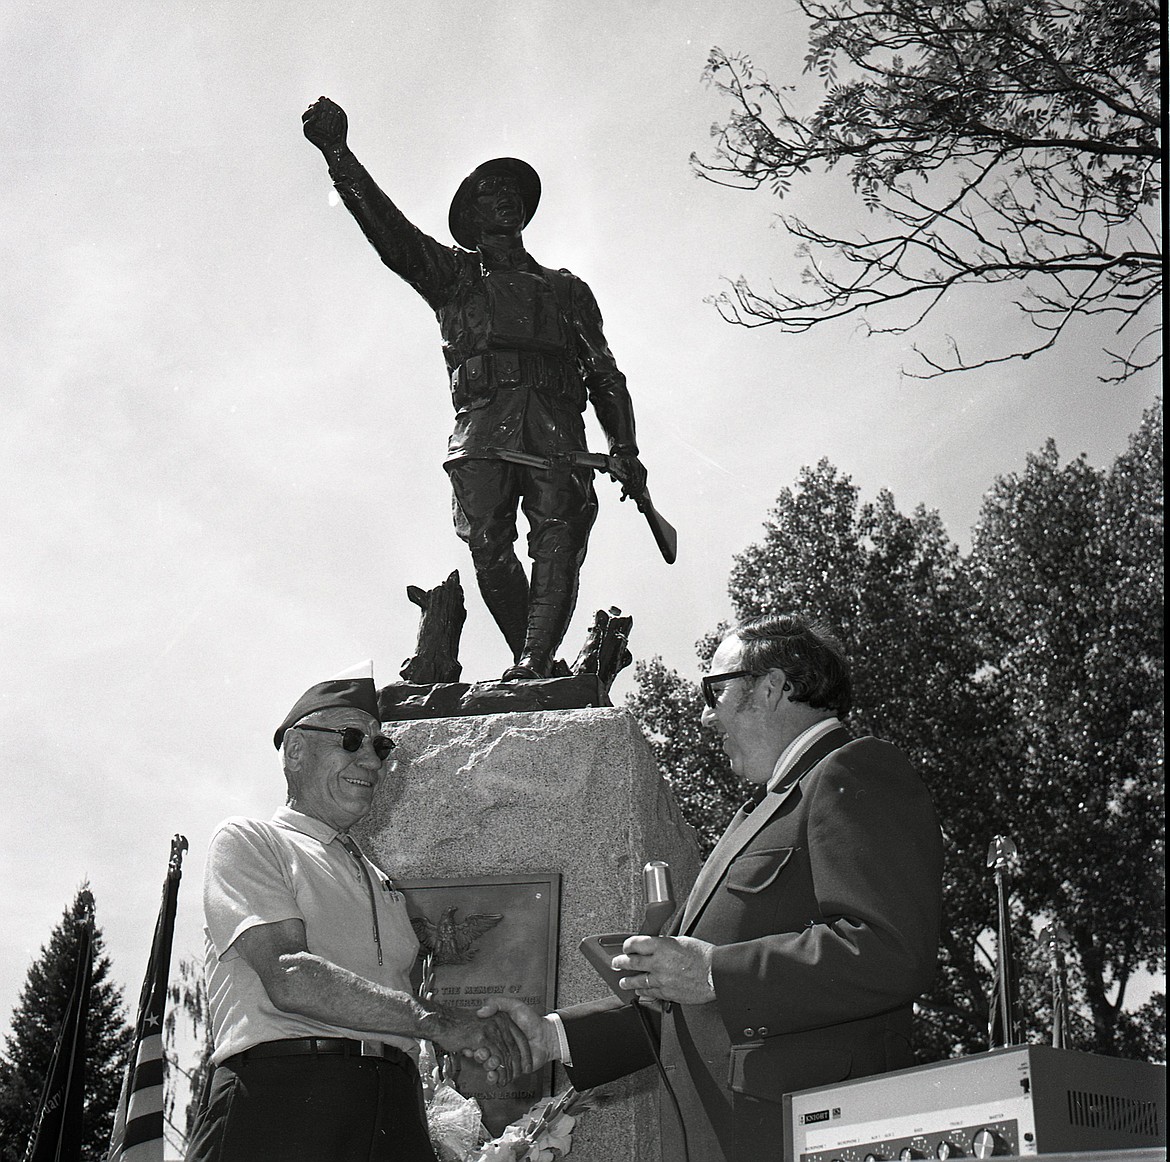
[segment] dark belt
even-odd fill
[[[561,389],[569,375],[570,365],[564,354],[552,354],[523,350],[492,350],[467,358],[453,373],[453,388],[472,391],[490,384],[495,387],[517,386],[524,383]]]
[[[257,1044],[227,1058],[220,1064],[232,1068],[253,1060],[291,1056],[310,1056],[335,1055],[370,1058],[389,1061],[399,1064],[414,1064],[409,1055],[397,1047],[377,1042],[369,1042],[340,1038],[301,1038],[277,1040]]]

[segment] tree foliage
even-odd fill
[[[1073,937],[1090,1027],[1083,1035],[1095,1051],[1109,1051],[1131,1018],[1122,1011],[1127,983],[1138,968],[1164,969],[1165,922],[1150,922],[1164,910],[1163,771],[1164,765],[1161,429],[1161,413],[1152,414],[1109,472],[1095,470],[1080,457],[1061,468],[1053,442],[1029,459],[1024,472],[997,481],[985,504],[972,558],[991,618],[997,682],[1012,692],[1012,721],[1020,744],[1013,753],[1011,774],[1017,834],[1042,840],[1044,855],[1020,880],[1018,891],[1030,914],[1054,913]]]
[[[85,924],[88,885],[84,884],[30,969],[11,1021],[11,1029],[0,1064],[0,1162],[22,1162],[59,1028],[70,998],[81,935]],[[133,1032],[125,1020],[122,989],[109,979],[110,961],[103,953],[102,931],[95,926],[93,940],[94,967],[86,1036],[87,1045],[83,1162],[100,1162],[105,1158]]]
[[[705,75],[733,103],[730,116],[713,130],[717,140],[713,160],[692,159],[702,177],[741,188],[768,188],[781,197],[810,172],[847,165],[854,192],[885,221],[882,230],[844,234],[787,215],[780,217],[808,259],[800,289],[758,293],[742,277],[717,302],[726,319],[749,326],[773,324],[798,333],[826,320],[860,314],[872,331],[905,332],[923,319],[949,292],[976,284],[1013,284],[1017,305],[1041,335],[1018,349],[963,354],[953,340],[946,356],[920,352],[924,377],[1032,355],[1053,346],[1076,316],[1101,316],[1122,336],[1112,355],[1118,380],[1160,359],[1161,233],[1158,220],[1161,180],[1160,12],[1156,0],[799,0],[811,24],[806,70],[824,84],[824,98],[811,114],[795,109],[795,89],[774,85],[748,56],[712,49]]]
[[[170,984],[168,991],[169,1008],[165,1020],[166,1057],[169,1066],[183,1075],[187,1086],[187,1099],[182,1112],[182,1126],[176,1120],[177,1092],[173,1087],[166,1097],[165,1115],[172,1132],[185,1143],[189,1141],[203,1092],[211,1073],[211,1058],[214,1047],[209,1001],[202,965],[189,957],[179,959],[179,974]],[[180,1058],[179,1043],[181,1027],[195,1042],[189,1069]],[[184,1025],[180,1027],[178,1017],[181,1012],[186,1019]]]
[[[986,1048],[995,912],[994,886],[985,864],[990,841],[997,833],[1014,837],[1021,854],[1014,881],[1013,932],[1021,967],[1021,1010],[1030,1039],[1043,1039],[1051,1019],[1051,995],[1045,956],[1033,938],[1040,925],[1056,920],[1073,936],[1068,968],[1073,1006],[1072,1037],[1080,1048],[1156,1058],[1164,1054],[1164,997],[1137,1013],[1123,1011],[1126,986],[1138,969],[1165,972],[1162,861],[1162,673],[1161,409],[1155,408],[1109,472],[1093,470],[1082,457],[1061,468],[1052,445],[1030,458],[1025,473],[998,480],[987,496],[971,554],[961,554],[934,512],[899,513],[889,492],[862,504],[856,485],[825,461],[800,473],[797,484],[781,492],[760,541],[736,557],[729,587],[736,618],[796,608],[814,613],[839,630],[856,672],[853,730],[889,738],[909,755],[932,791],[945,832],[944,919],[938,981],[920,1003],[918,1055],[925,1061]],[[637,666],[638,688],[628,704],[643,723],[686,816],[710,849],[744,795],[711,738],[698,724],[700,697],[697,687],[655,660]],[[701,659],[709,660],[721,630],[697,643]]]

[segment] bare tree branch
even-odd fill
[[[823,230],[791,215],[779,216],[805,260],[798,289],[758,292],[742,277],[710,300],[729,323],[802,332],[823,322],[861,313],[870,333],[900,333],[919,324],[951,290],[974,284],[1018,283],[1016,306],[1045,337],[1020,349],[960,357],[952,340],[949,358],[938,359],[915,348],[927,368],[923,378],[1032,356],[1052,348],[1074,318],[1119,315],[1118,333],[1137,320],[1142,337],[1128,353],[1106,352],[1117,372],[1105,382],[1118,382],[1158,361],[1163,253],[1158,223],[1162,155],[1158,8],[1147,0],[975,0],[962,4],[916,0],[800,0],[811,23],[806,71],[819,77],[825,89],[821,103],[808,116],[794,112],[791,88],[776,88],[748,57],[711,50],[706,77],[732,103],[727,122],[713,127],[714,156],[691,162],[706,180],[740,189],[768,188],[781,199],[810,174],[843,163],[863,204],[895,227],[878,237]],[[911,306],[909,320],[869,322],[871,313],[894,314]]]

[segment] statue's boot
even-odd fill
[[[528,622],[529,590],[528,580],[518,559],[513,555],[509,561],[477,572],[477,579],[484,602],[504,637],[514,661],[518,660],[525,647]]]
[[[533,562],[529,599],[527,630],[523,648],[515,664],[503,673],[503,680],[530,680],[550,677],[553,667],[553,656],[563,638],[576,603],[579,569],[575,562],[537,560]]]

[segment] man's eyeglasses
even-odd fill
[[[743,677],[759,677],[751,671],[742,670],[704,676],[701,681],[704,701],[707,707],[714,710],[720,694],[722,685],[730,681]]]
[[[364,741],[369,737],[374,751],[380,761],[384,761],[389,755],[395,744],[390,737],[384,734],[369,735],[359,727],[351,726],[336,728],[303,724],[295,724],[292,729],[336,734],[341,736],[341,744],[344,750],[351,753],[359,751]]]

